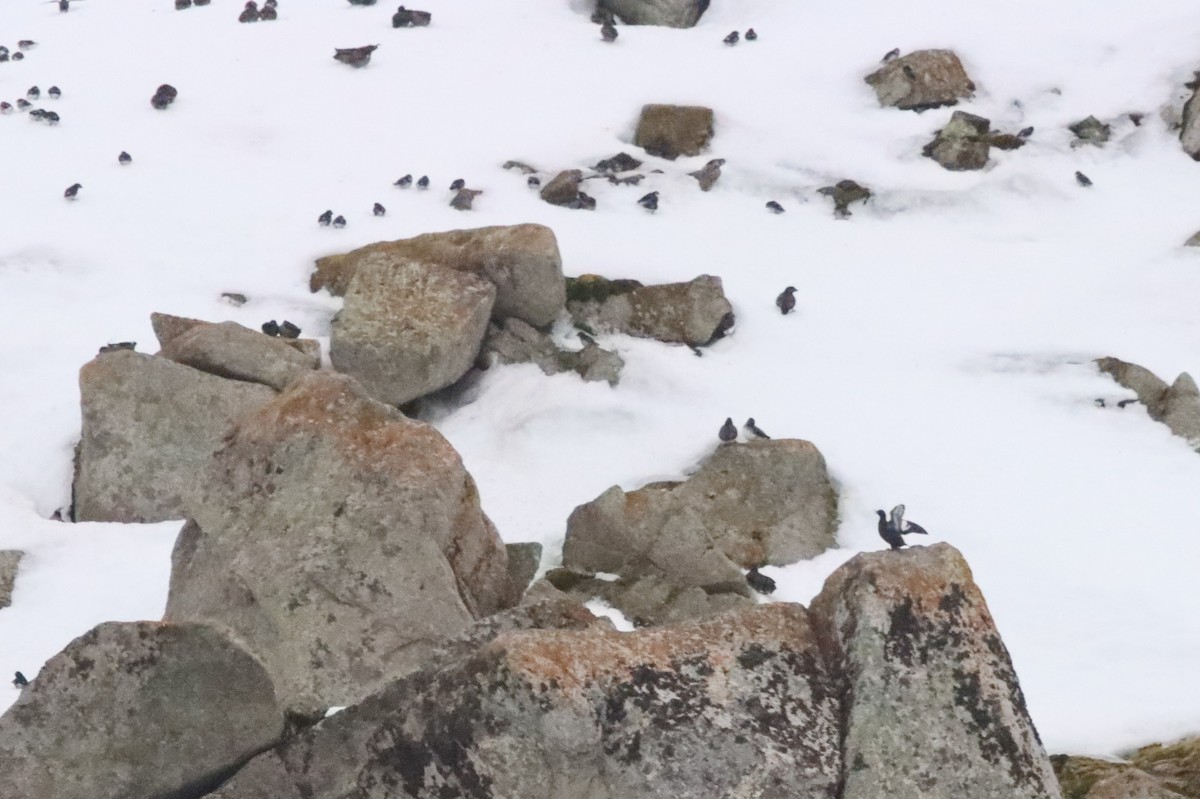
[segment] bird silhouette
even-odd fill
[[[738,31],[733,31],[723,39],[724,43],[729,46],[733,46],[737,44],[739,40],[740,36]]]
[[[772,200],[767,202],[765,206],[767,209],[773,213],[778,214],[784,213],[784,208],[777,202]]]
[[[600,29],[602,40],[607,43],[613,43],[618,37],[618,32],[616,27],[610,23],[604,23]]]
[[[373,215],[378,217],[386,215],[386,209],[380,203],[376,202],[373,207]]]
[[[638,204],[652,212],[656,211],[658,207],[658,203],[659,191],[652,191],[639,199]]]
[[[719,438],[723,443],[728,443],[736,440],[738,436],[738,431],[731,418],[727,418],[719,431]]]
[[[82,185],[76,182],[66,189],[64,193],[64,197],[72,200],[76,199],[79,191],[82,187]]]
[[[377,44],[353,48],[335,48],[335,52],[334,59],[340,62],[356,68],[360,68],[364,67],[369,63],[372,53],[379,48]]]
[[[760,594],[769,595],[776,590],[776,584],[773,579],[760,573],[756,567],[750,569],[746,576],[746,580],[750,587]]]
[[[745,40],[750,41],[757,41],[758,35],[754,29],[750,27],[746,32],[744,36]]]
[[[1075,176],[1076,180],[1081,187],[1089,187],[1094,184],[1090,178],[1080,171],[1076,171]]]
[[[757,426],[753,417],[748,419],[743,428],[750,438],[755,438],[770,439],[770,436],[768,435]]]
[[[903,518],[905,511],[905,506],[901,504],[893,508],[889,517],[882,509],[875,512],[879,515],[878,530],[880,537],[891,546],[892,550],[897,550],[907,545],[902,536],[909,534],[928,534],[926,530],[920,526]]]
[[[786,315],[794,310],[796,303],[794,294],[797,289],[789,285],[776,299],[776,304],[783,315]]]
[[[23,688],[29,685],[28,681],[20,671],[16,671],[12,683],[17,689]]]

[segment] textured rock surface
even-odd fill
[[[412,262],[402,264],[368,259],[360,264],[346,294],[344,307],[333,320],[330,344],[330,359],[334,368],[358,379],[376,399],[391,405],[400,405],[454,383],[471,368],[483,342],[496,293],[494,286],[479,276],[435,265]]]
[[[511,593],[511,604],[517,604],[530,585],[540,566],[543,549],[542,544],[535,542],[522,542],[505,545],[507,556],[507,568]]]
[[[159,355],[210,374],[231,379],[261,384],[279,390],[301,375],[318,367],[319,361],[288,344],[289,339],[274,338],[232,322],[197,325],[171,338],[163,345]]]
[[[1164,782],[1131,764],[1076,756],[1057,755],[1050,758],[1064,799],[1179,799],[1184,795],[1165,787]]]
[[[580,169],[561,171],[541,189],[540,194],[541,199],[553,205],[567,206],[577,202],[579,194],[580,184],[583,178],[583,173]]]
[[[200,481],[204,490],[174,549],[167,619],[174,621],[206,621],[227,625],[264,661],[286,706],[308,712],[356,702],[392,677],[415,669],[439,642],[498,609],[511,594],[504,547],[479,505],[478,491],[455,451],[434,429],[373,400],[349,377],[318,371],[293,383],[280,397],[243,420]]]
[[[990,121],[982,117],[956,110],[950,120],[936,135],[933,141],[924,147],[923,154],[933,159],[946,169],[953,171],[978,170],[987,165],[990,146]]]
[[[694,586],[681,586],[666,577],[655,574],[613,580],[600,578],[589,573],[560,568],[547,573],[546,579],[561,590],[583,602],[598,599],[618,610],[637,627],[660,625],[710,616],[740,608],[753,607],[756,603],[755,599],[738,592],[744,590],[743,582],[732,579],[726,584],[702,587]]]
[[[968,76],[956,54],[949,50],[924,50],[914,52],[888,62],[864,79],[875,91],[881,106],[917,111],[955,104],[961,99],[969,96],[975,91],[975,85]]]
[[[1181,144],[1184,151],[1194,159],[1200,160],[1200,83],[1197,83],[1192,95],[1183,106],[1180,135]]]
[[[1156,744],[1144,747],[1134,752],[1130,759],[1133,764],[1163,781],[1166,786],[1192,799],[1200,799],[1200,736],[1193,736],[1171,744]]]
[[[492,325],[483,351],[494,356],[498,362],[507,364],[518,363],[535,363],[547,376],[566,371],[574,371],[586,381],[606,381],[613,385],[617,384],[624,361],[614,352],[604,349],[593,343],[585,343],[583,349],[576,351],[562,349],[547,335],[518,319],[507,319],[502,326]]]
[[[969,568],[957,550],[945,543],[925,547],[860,554],[835,571],[811,606],[811,616],[821,638],[830,673],[838,677],[838,692],[846,698],[842,713],[844,799],[877,799],[882,792],[892,799],[1019,799],[1023,797],[1055,799],[1060,795],[1051,766],[1032,723],[1009,658]]]
[[[199,327],[213,326],[217,323],[191,318],[175,316],[156,312],[151,314],[152,328],[161,348],[166,348],[172,340]],[[311,360],[313,369],[320,366],[320,343],[313,339],[298,338],[294,339],[274,338],[273,341],[283,344],[301,353]]]
[[[314,291],[326,288],[334,295],[342,295],[348,290],[351,279],[360,264],[369,261],[398,266],[412,261],[445,266],[484,277],[496,286],[497,292],[493,312],[497,321],[513,316],[539,328],[552,323],[565,304],[565,287],[560,253],[553,231],[542,225],[522,224],[424,234],[410,239],[373,244],[348,253],[318,259],[309,287]]]
[[[80,370],[82,426],[74,488],[74,516],[77,521],[152,522],[183,518],[199,485],[197,480],[235,421],[275,397],[275,392],[264,386],[224,379],[157,357],[124,350],[99,355]]]
[[[1112,130],[1110,125],[1103,123],[1094,116],[1090,116],[1067,127],[1077,138],[1071,142],[1072,148],[1086,144],[1101,146],[1110,140]]]
[[[656,25],[680,28],[689,28],[695,25],[708,7],[710,0],[599,0],[599,7],[617,15],[627,25]]]
[[[20,562],[24,556],[23,552],[15,550],[2,550],[0,554],[0,610],[11,605],[12,594]]]
[[[834,202],[835,217],[842,218],[848,217],[852,214],[849,209],[850,204],[856,202],[866,203],[872,196],[872,191],[852,180],[844,179],[833,185],[819,188],[818,193],[831,198]]]
[[[575,321],[596,328],[603,328],[671,343],[682,343],[698,346],[710,343],[718,332],[726,328],[732,318],[732,306],[724,294],[720,277],[702,275],[689,282],[646,286],[632,280],[609,280],[591,274],[569,280],[567,309]]]
[[[1173,434],[1183,437],[1193,446],[1200,446],[1200,392],[1193,378],[1186,372],[1180,374],[1170,386],[1144,367],[1109,357],[1095,360],[1099,370],[1110,375],[1121,385],[1135,392],[1140,402],[1144,403],[1151,418],[1166,424]]]
[[[253,755],[275,743],[284,725],[270,680],[261,663],[216,630],[202,624],[104,623],[76,640],[47,662],[35,679],[0,721],[0,795],[17,799],[90,799],[105,797],[128,799],[189,799],[200,796]]]
[[[714,134],[714,117],[712,109],[696,106],[681,106],[652,104],[643,106],[635,133],[634,144],[652,155],[674,160],[680,156],[693,156],[702,153],[708,146]]]
[[[836,705],[802,606],[780,604],[755,608],[704,621],[628,634],[597,628],[580,631],[534,631],[503,634],[468,658],[396,683],[272,753],[251,778],[239,775],[218,794],[219,799],[263,798],[262,780],[279,779],[281,767],[291,778],[279,796],[292,789],[309,799],[409,797],[520,797],[524,799],[680,797],[686,799],[717,796],[834,799],[839,770]]]
[[[1127,362],[1111,357],[1105,357],[1095,361],[1099,370],[1112,376],[1115,381],[1124,387],[1135,392],[1140,402],[1144,404],[1152,416],[1161,415],[1162,399],[1170,386],[1149,370],[1139,365]]]

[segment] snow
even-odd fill
[[[800,4],[747,0],[716,2],[694,30],[621,27],[618,42],[604,46],[582,0],[430,0],[431,28],[392,31],[389,7],[282,0],[278,22],[238,25],[239,2],[175,12],[169,2],[75,3],[68,14],[31,0],[0,6],[0,37],[39,41],[23,62],[0,64],[0,98],[13,102],[31,85],[62,87],[57,128],[1,116],[0,413],[0,547],[28,551],[11,608],[0,611],[0,672],[34,675],[42,661],[100,620],[160,617],[177,523],[138,527],[47,522],[69,499],[71,452],[79,430],[77,370],[104,342],[132,340],[152,352],[151,311],[250,324],[285,318],[322,337],[341,301],[306,289],[313,258],[377,241],[460,227],[540,221],[556,230],[568,275],[592,272],[656,282],[719,274],[739,316],[736,333],[696,358],[687,348],[603,335],[627,362],[618,388],[516,365],[488,371],[470,404],[432,416],[477,479],[485,508],[507,540],[541,540],[554,566],[569,511],[610,487],[684,476],[713,448],[722,419],[753,417],[771,436],[809,438],[821,449],[841,490],[839,550],[769,573],[782,600],[808,602],[831,571],[858,551],[880,549],[873,510],[905,502],[910,518],[965,552],[1010,650],[1034,719],[1049,750],[1101,754],[1199,729],[1200,596],[1193,587],[1200,550],[1200,458],[1139,407],[1097,409],[1093,398],[1130,396],[1088,364],[1106,354],[1143,364],[1170,382],[1182,370],[1200,371],[1199,256],[1178,246],[1200,226],[1193,199],[1199,171],[1158,116],[1160,107],[1179,98],[1200,50],[1200,13],[1185,3],[1153,0],[1137,5],[1019,0],[986,9],[945,0]],[[963,108],[1010,132],[1034,124],[1033,141],[977,173],[948,173],[918,153],[951,113],[881,110],[862,78],[890,48],[954,47],[980,90]],[[647,157],[646,169],[664,169],[633,189],[588,182],[600,208],[592,213],[549,207],[500,164],[518,158],[553,174],[629,150],[636,113],[644,102],[699,103],[717,111],[712,153],[672,163]],[[1133,110],[1147,114],[1142,127],[1119,121],[1109,146],[1071,149],[1065,125],[1092,114],[1106,121]],[[872,205],[839,222],[815,188],[849,177],[877,192]],[[706,194],[686,175],[713,156],[728,159],[720,182]],[[332,48],[381,44],[366,70],[335,63]],[[485,192],[466,215],[447,207],[455,177]],[[148,98],[165,81],[180,91],[169,111],[153,111]],[[797,314],[781,318],[773,301],[784,285],[797,286]],[[391,187],[402,174],[431,175],[428,193]],[[723,36],[753,25],[761,39],[726,48]],[[327,207],[350,221],[340,232],[315,225]],[[647,215],[634,201],[657,188],[660,211]],[[238,309],[218,299],[225,290],[252,297]],[[84,184],[77,203],[61,198],[72,182]],[[773,198],[788,212],[771,216],[762,206]],[[1074,184],[1079,169],[1096,183],[1087,190]],[[0,708],[17,697],[0,688]]]

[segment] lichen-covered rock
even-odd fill
[[[334,368],[357,378],[377,400],[398,406],[454,383],[471,368],[482,344],[496,295],[495,285],[476,275],[433,264],[412,262],[397,264],[378,256],[360,261],[345,297],[344,307],[333,320],[330,343],[330,360]]]
[[[982,117],[962,111],[955,111],[946,126],[939,130],[932,141],[924,147],[922,154],[933,159],[946,169],[953,171],[974,170],[981,169],[986,166],[991,145],[990,121]]]
[[[334,295],[344,295],[359,264],[371,261],[398,267],[409,262],[440,265],[486,278],[496,286],[496,301],[492,312],[496,321],[513,316],[539,328],[552,323],[565,304],[565,288],[561,257],[553,230],[541,225],[523,224],[423,234],[409,239],[373,244],[347,253],[319,259],[309,283],[313,292],[326,288]]]
[[[535,363],[547,376],[566,371],[574,371],[586,381],[607,381],[611,385],[617,384],[624,361],[620,356],[593,343],[585,343],[583,349],[576,351],[562,349],[547,335],[518,319],[507,319],[502,326],[491,326],[484,347],[484,352],[493,355],[498,362],[507,364],[520,363]]]
[[[144,523],[185,518],[192,498],[200,486],[195,476],[203,471],[236,420],[273,399],[277,394],[265,386],[223,379],[165,359],[124,349],[99,355],[80,370],[82,426],[73,488],[75,520]]]
[[[623,23],[630,25],[654,25],[678,28],[689,28],[694,26],[709,6],[710,0],[599,0],[598,9],[617,15]]]
[[[634,144],[652,155],[674,160],[680,156],[697,156],[706,150],[714,134],[714,115],[712,110],[706,107],[651,104],[642,108],[635,133]]]
[[[292,340],[271,337],[232,322],[198,325],[168,340],[158,355],[219,377],[261,384],[280,391],[293,380],[319,366],[319,359],[303,353],[287,343]]]
[[[732,306],[724,294],[721,278],[704,274],[689,282],[645,286],[634,280],[610,280],[594,275],[585,275],[568,281],[568,298],[567,309],[576,323],[666,342],[700,346],[711,343],[730,327],[733,314]]]
[[[2,550],[0,554],[0,610],[11,605],[12,594],[20,562],[25,554],[21,551],[15,550]]]
[[[818,193],[831,198],[834,202],[834,209],[835,217],[846,218],[851,215],[849,205],[854,202],[860,202],[864,203],[871,198],[873,192],[852,180],[844,179],[831,186],[826,186],[818,189]]]
[[[975,91],[975,84],[968,76],[956,54],[949,50],[922,50],[891,60],[864,79],[875,91],[881,106],[920,111],[941,106],[955,105],[959,99],[968,97]]]
[[[270,679],[262,664],[215,629],[201,624],[104,623],[77,639],[49,660],[0,721],[0,796],[24,799],[95,799],[100,796],[127,799],[190,798],[203,795],[252,756],[277,742],[284,725]]]
[[[197,328],[214,326],[218,323],[160,313],[151,313],[152,328],[161,348],[166,350],[172,341],[181,336],[193,332]],[[298,338],[276,338],[266,337],[268,340],[283,344],[305,356],[312,364],[311,368],[318,368],[320,364],[320,343],[314,339]]]
[[[561,206],[569,206],[577,204],[583,173],[580,169],[561,171],[541,189],[540,194],[541,199],[550,204]]]
[[[1130,759],[1133,764],[1159,779],[1169,788],[1191,799],[1200,799],[1200,736],[1193,736],[1171,744],[1155,744],[1141,748],[1132,754]]]
[[[1071,143],[1072,148],[1087,144],[1101,146],[1109,140],[1111,135],[1111,126],[1100,121],[1095,116],[1090,116],[1067,127],[1076,137]]]
[[[838,693],[845,698],[842,720],[843,799],[878,799],[882,785],[891,799],[1059,799],[1058,784],[1029,715],[1011,662],[969,568],[958,551],[945,543],[926,547],[860,554],[832,573],[809,612],[819,635],[830,673],[837,677]]]
[[[737,591],[743,590],[743,581],[732,581],[726,585],[694,586],[682,586],[663,576],[655,574],[613,580],[601,578],[592,574],[561,568],[547,572],[546,580],[567,594],[584,602],[597,599],[618,610],[637,627],[646,627],[711,616],[732,610],[755,606],[756,600]]]
[[[1063,799],[1180,799],[1183,795],[1165,787],[1162,781],[1131,764],[1077,756],[1054,755],[1051,760],[1059,784]]]
[[[581,631],[541,630],[503,634],[468,658],[397,682],[265,757],[278,761],[261,767],[256,779],[279,778],[279,764],[290,775],[281,797],[293,788],[309,799],[415,797],[514,797],[544,799],[619,797],[623,799],[739,797],[835,799],[839,772],[837,704],[803,607],[778,603],[723,615],[710,620],[623,634],[597,626]],[[220,799],[255,799],[266,795],[238,774],[216,797]]]
[[[540,566],[543,549],[542,545],[536,542],[506,543],[507,563],[507,568],[511,593],[511,604],[517,604],[531,583]]]
[[[204,621],[228,626],[266,665],[286,706],[307,713],[357,701],[395,676],[416,669],[439,642],[502,607],[511,595],[504,546],[480,507],[476,486],[455,451],[434,429],[373,400],[352,378],[327,372],[315,372],[296,381],[275,400],[243,419],[199,478],[203,491],[175,547],[166,617],[172,621]]]

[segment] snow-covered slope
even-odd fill
[[[245,323],[287,318],[322,336],[339,301],[306,289],[313,258],[375,241],[458,227],[540,221],[556,230],[568,274],[594,272],[655,282],[719,274],[739,316],[736,333],[697,358],[686,348],[606,336],[628,363],[617,389],[519,365],[488,371],[475,402],[432,419],[461,453],[506,541],[540,540],[557,553],[570,510],[615,483],[628,488],[686,472],[713,446],[722,419],[754,417],[769,434],[814,440],[841,486],[840,550],[772,573],[785,600],[808,601],[830,571],[857,551],[880,548],[872,511],[905,502],[913,519],[965,552],[1010,648],[1035,719],[1050,751],[1107,752],[1200,729],[1200,595],[1193,586],[1200,555],[1200,458],[1137,407],[1099,410],[1092,399],[1128,395],[1087,363],[1107,354],[1138,362],[1166,377],[1200,368],[1200,259],[1177,246],[1200,226],[1195,189],[1200,172],[1157,116],[1200,62],[1200,11],[1166,0],[1128,5],[1022,0],[990,7],[936,0],[805,3],[717,0],[694,30],[621,27],[617,43],[603,45],[583,0],[430,0],[431,28],[391,30],[391,6],[355,7],[337,0],[282,0],[278,22],[239,26],[234,1],[177,12],[168,0],[75,2],[67,15],[38,0],[8,0],[0,6],[0,44],[38,40],[23,62],[0,64],[0,98],[13,103],[31,85],[62,87],[57,128],[33,123],[22,114],[0,117],[0,544],[29,551],[11,608],[0,611],[0,673],[33,672],[69,640],[102,619],[158,618],[164,604],[174,523],[141,528],[46,521],[69,497],[72,445],[79,432],[77,370],[107,341],[134,340],[151,352],[150,311]],[[881,110],[862,78],[893,47],[954,47],[980,90],[964,107],[1006,130],[1035,125],[1032,142],[977,173],[946,173],[919,150],[951,113]],[[728,159],[720,183],[704,194],[686,174],[711,156],[646,164],[665,170],[634,189],[590,184],[600,206],[592,213],[547,206],[501,163],[518,158],[553,173],[629,150],[636,113],[644,102],[698,103],[715,108],[718,128],[711,155]],[[1142,110],[1146,124],[1118,123],[1109,146],[1071,150],[1065,125],[1092,114],[1104,119]],[[815,188],[848,176],[876,191],[874,205],[838,222]],[[382,45],[363,71],[333,61],[333,47]],[[451,180],[485,191],[468,214],[449,208]],[[798,314],[781,318],[772,301],[785,284],[798,287]],[[179,88],[179,101],[162,113],[148,99],[164,81]],[[430,192],[392,188],[403,173],[431,176]],[[327,208],[349,219],[345,231],[318,228],[315,217]],[[729,49],[720,39],[753,25],[761,39]],[[651,188],[663,193],[659,212],[649,216],[634,201]],[[252,297],[241,309],[219,301],[224,290]],[[72,182],[84,184],[76,203],[61,196]],[[1074,184],[1077,168],[1096,182],[1089,190]],[[762,209],[773,198],[788,210],[776,217]],[[17,694],[0,687],[0,707]]]

